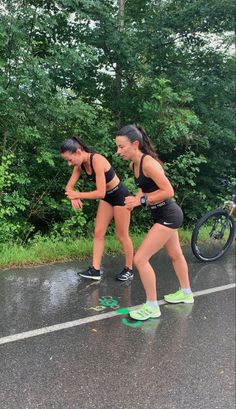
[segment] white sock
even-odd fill
[[[148,306],[154,308],[152,307],[157,307],[158,305],[157,299],[156,301],[148,301],[147,299],[146,303]]]
[[[191,288],[181,288],[184,293],[187,294],[192,294]]]

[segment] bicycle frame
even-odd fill
[[[234,215],[235,217],[236,209],[236,188],[234,185],[234,193],[232,195],[232,199],[224,202],[224,204],[223,208],[227,210],[229,213],[229,215]]]
[[[198,259],[202,261],[213,261],[217,260],[227,252],[233,242],[235,235],[235,222],[233,216],[236,216],[236,186],[233,186],[228,180],[223,180],[223,185],[229,187],[233,187],[233,191],[231,199],[224,202],[223,206],[220,208],[214,209],[204,214],[197,222],[194,228],[191,239],[191,246],[193,253],[196,257]]]

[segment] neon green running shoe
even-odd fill
[[[169,303],[175,304],[180,303],[185,303],[190,304],[194,303],[194,301],[193,294],[187,294],[181,289],[176,292],[164,296],[164,300],[168,302]]]
[[[133,319],[141,321],[147,320],[150,318],[157,318],[161,316],[161,312],[159,306],[153,307],[148,306],[146,303],[139,308],[135,310],[129,312],[130,317]]]

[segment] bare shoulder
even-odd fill
[[[152,174],[154,172],[159,172],[164,173],[163,167],[161,165],[158,161],[149,155],[146,155],[143,161],[143,168],[144,172],[148,174]]]
[[[98,153],[95,153],[93,157],[93,164],[95,168],[104,168],[104,169],[108,167],[109,165],[110,167],[110,164],[108,160],[102,155]]]

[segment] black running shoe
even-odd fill
[[[100,270],[98,270],[93,267],[89,267],[86,271],[82,272],[78,272],[78,276],[79,275],[82,277],[95,280],[100,280],[101,278],[101,274]]]
[[[124,268],[121,272],[116,275],[116,279],[120,281],[126,281],[133,278],[133,270],[127,267],[124,267]]]

